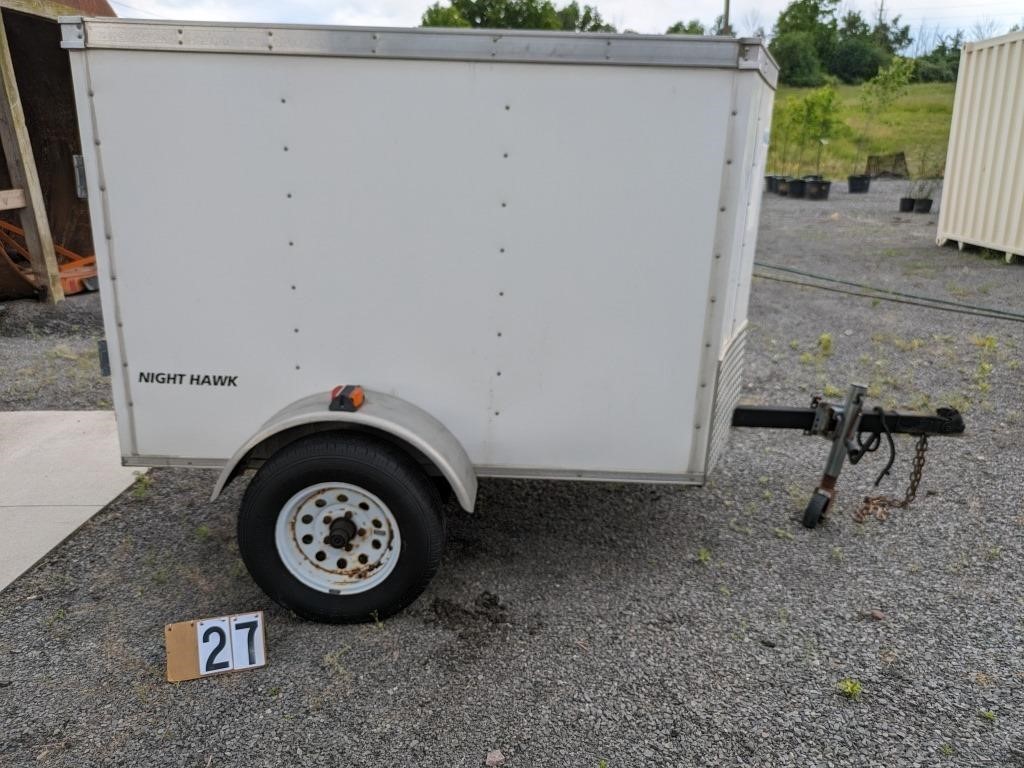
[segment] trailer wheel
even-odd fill
[[[816,527],[825,513],[830,503],[830,497],[826,494],[819,491],[815,491],[804,512],[802,522],[803,526],[807,528],[812,529]]]
[[[323,433],[298,440],[277,452],[262,466],[244,495],[238,520],[238,540],[241,556],[254,580],[272,599],[303,618],[334,623],[358,622],[385,618],[403,609],[420,595],[439,567],[444,538],[444,527],[439,494],[418,464],[396,447],[367,435]]]

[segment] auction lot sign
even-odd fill
[[[165,638],[167,657],[167,681],[172,682],[185,681],[222,673],[258,668],[266,665],[266,644],[263,611],[198,620],[186,621],[165,625]]]

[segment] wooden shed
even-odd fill
[[[87,202],[76,180],[76,158],[81,152],[70,70],[66,51],[61,49],[57,17],[66,15],[115,16],[107,0],[0,0],[0,139],[4,163],[0,163],[0,219],[10,226],[0,226],[0,299],[36,296],[53,304],[63,299],[55,243],[81,255],[93,254]]]

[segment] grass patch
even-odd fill
[[[839,694],[844,696],[849,699],[855,701],[859,699],[863,689],[861,684],[858,680],[851,678],[844,678],[836,683],[836,689]]]
[[[138,500],[144,499],[148,496],[153,483],[153,477],[147,473],[140,471],[134,472],[135,480],[132,487],[132,497]]]
[[[836,87],[840,125],[822,157],[822,173],[828,177],[842,179],[852,173],[864,173],[867,155],[905,152],[911,174],[918,174],[922,149],[928,150],[928,165],[942,167],[948,143],[955,87],[955,83],[919,83],[910,85],[906,94],[897,100],[887,112],[873,120],[862,153],[858,148],[858,142],[864,129],[864,116],[858,105],[859,86],[841,85]],[[769,160],[769,172],[813,173],[815,169],[815,147],[808,146],[803,153],[802,168],[796,169],[797,146],[790,146],[788,153],[786,169],[781,168],[781,147],[774,147]],[[803,98],[809,89],[780,86],[776,94],[774,119],[778,121],[779,111],[790,98]]]

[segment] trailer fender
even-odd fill
[[[471,513],[474,508],[478,481],[468,455],[459,441],[440,421],[419,407],[398,397],[377,391],[365,390],[365,399],[361,407],[354,411],[329,410],[330,396],[326,391],[303,398],[282,409],[265,423],[225,464],[213,490],[211,501],[216,499],[233,478],[252,465],[265,459],[276,450],[305,435],[320,431],[349,429],[379,435],[401,446],[422,462],[427,462],[445,478],[462,508]]]

